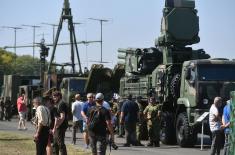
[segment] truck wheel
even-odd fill
[[[179,114],[177,119],[176,126],[176,135],[177,143],[182,147],[190,147],[195,145],[197,141],[197,134],[193,131],[189,125],[188,119],[187,117],[187,113],[185,112],[180,114]]]
[[[164,144],[176,144],[175,132],[174,127],[173,115],[172,114],[168,112],[164,112],[163,114],[162,112],[161,121],[160,138],[161,142]]]
[[[172,79],[171,84],[171,90],[170,88],[171,92],[171,93],[174,98],[178,98],[180,95],[180,74],[175,74]]]

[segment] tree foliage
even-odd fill
[[[15,60],[15,55],[12,53],[0,48],[0,74],[10,74],[27,75],[39,75],[40,73],[40,61],[38,58],[34,58],[34,60],[32,56],[28,55],[18,56],[17,55]]]

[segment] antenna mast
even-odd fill
[[[48,73],[50,73],[51,68],[53,60],[54,60],[55,53],[59,37],[62,28],[63,22],[63,21],[68,20],[68,27],[70,34],[71,52],[71,59],[72,65],[71,63],[73,73],[75,73],[74,53],[74,49],[75,51],[77,56],[79,68],[79,74],[82,74],[82,72],[80,60],[78,50],[77,44],[74,27],[73,21],[73,17],[71,13],[71,9],[70,7],[69,0],[64,0],[64,6],[62,10],[62,14],[61,15],[60,20],[57,31],[54,44],[53,47],[52,55],[49,64],[48,69]]]

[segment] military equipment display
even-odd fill
[[[197,142],[197,134],[200,132],[201,124],[196,121],[203,113],[209,111],[210,106],[213,102],[214,97],[219,96],[225,100],[229,99],[229,92],[235,89],[235,61],[230,61],[226,59],[209,59],[210,57],[203,49],[195,50],[188,46],[200,42],[199,33],[199,20],[194,0],[166,0],[161,23],[161,34],[155,42],[156,48],[136,48],[118,49],[118,56],[120,63],[125,64],[125,76],[121,77],[119,93],[123,98],[127,98],[128,94],[132,94],[134,97],[141,96],[147,101],[148,96],[154,96],[159,99],[162,107],[161,126],[161,130],[160,134],[162,142],[166,144],[173,144],[177,142],[181,147],[192,146]],[[207,124],[203,133],[210,134],[209,127]]]

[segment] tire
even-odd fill
[[[189,125],[188,116],[187,118],[187,113],[185,112],[179,114],[176,122],[176,137],[178,145],[180,145],[182,147],[190,147],[195,145],[197,141],[197,134],[194,130],[193,132],[192,129]]]
[[[180,76],[181,78],[180,74],[175,74],[172,79],[171,82],[171,89],[170,90],[172,95],[174,99],[176,99],[180,97]]]
[[[176,144],[176,138],[174,124],[174,118],[172,114],[168,112],[164,112],[163,114],[162,112],[161,121],[160,138],[161,142],[164,144],[166,144],[171,145]]]

